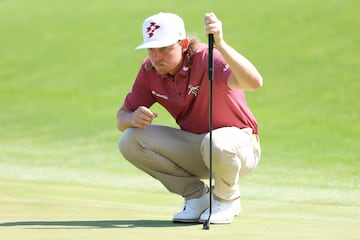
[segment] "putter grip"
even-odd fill
[[[209,34],[208,37],[208,52],[209,50],[208,57],[208,76],[210,81],[214,80],[213,79],[214,74],[213,71],[214,60],[213,53],[214,43],[214,39],[213,34]]]

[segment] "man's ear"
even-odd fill
[[[180,41],[182,42],[180,43],[182,47],[184,53],[188,48],[189,46],[189,38],[186,38]]]

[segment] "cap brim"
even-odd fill
[[[136,47],[135,50],[141,49],[154,48],[160,48],[170,46],[176,43],[179,40],[175,40],[170,42],[168,41],[153,41],[145,43],[143,43]]]

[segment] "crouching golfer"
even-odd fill
[[[117,114],[117,128],[123,132],[119,141],[119,148],[123,156],[132,164],[161,182],[169,191],[182,196],[185,200],[182,210],[173,216],[173,222],[203,222],[209,218],[209,187],[201,180],[209,178],[209,80],[207,72],[208,60],[208,45],[187,37],[183,21],[179,16],[169,13],[159,13],[146,19],[142,26],[143,42],[135,49],[147,49],[148,56],[142,64],[131,90],[127,95],[123,104]],[[255,169],[259,161],[261,151],[259,142],[257,121],[247,105],[244,90],[253,90],[262,86],[262,77],[253,65],[243,56],[226,43],[223,37],[222,22],[212,13],[206,13],[204,19],[206,34],[213,34],[214,38],[213,125],[212,141],[213,145],[213,170],[214,182],[210,223],[230,223],[241,210],[240,200],[239,179]],[[156,102],[162,105],[175,119],[180,129],[151,124],[158,114],[149,109]]]

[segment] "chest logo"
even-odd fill
[[[152,94],[157,97],[167,100],[168,100],[168,96],[161,94],[158,93],[154,91],[152,91]]]
[[[188,90],[188,95],[192,94],[196,96],[198,95],[200,88],[200,86],[192,86],[191,83],[188,87],[189,91]]]

